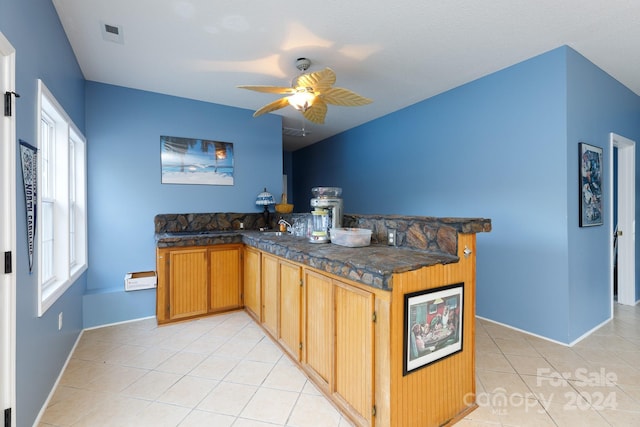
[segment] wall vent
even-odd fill
[[[124,44],[123,31],[122,26],[114,25],[101,22],[101,30],[102,36],[104,40],[120,44]]]

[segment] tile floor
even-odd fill
[[[243,311],[187,322],[157,327],[154,318],[85,331],[38,426],[127,426],[304,427],[327,426],[343,427],[351,425],[317,390],[300,371]],[[482,320],[477,321],[477,400],[480,407],[459,422],[457,426],[640,426],[640,307],[616,306],[615,319],[571,349]]]

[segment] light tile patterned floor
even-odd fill
[[[480,406],[457,425],[466,427],[493,426],[520,426],[605,427],[610,426],[623,427],[640,426],[640,306],[630,307],[616,304],[614,319],[571,348],[560,345],[482,320],[477,321],[476,352],[477,401]]]
[[[158,327],[154,318],[85,331],[39,426],[122,426],[309,427],[323,426],[342,427],[351,425],[317,390],[302,373],[243,311]],[[640,426],[640,307],[616,306],[615,319],[571,349],[482,320],[477,321],[477,388],[479,408],[457,424],[462,427],[471,426]]]

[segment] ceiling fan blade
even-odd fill
[[[336,87],[332,88],[329,88],[318,95],[326,102],[333,105],[346,106],[359,106],[368,104],[374,102],[371,99],[361,96],[354,92],[343,88]]]
[[[287,97],[284,97],[266,105],[261,108],[254,113],[252,117],[257,117],[263,114],[271,112],[285,107],[289,105]]]
[[[336,82],[336,75],[330,68],[326,68],[320,71],[304,74],[298,77],[294,82],[293,87],[311,87],[317,92],[321,92],[331,87]]]
[[[316,98],[312,106],[302,113],[305,118],[311,122],[318,124],[324,124],[325,117],[327,112],[327,105],[321,98]]]
[[[258,85],[254,86],[248,85],[241,85],[237,88],[241,88],[260,92],[264,93],[281,94],[293,94],[295,91],[292,87],[283,87],[263,85]]]

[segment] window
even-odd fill
[[[38,158],[39,162],[38,197],[40,212],[38,228],[38,313],[41,317],[46,311],[78,278],[87,269],[86,190],[85,139],[42,81],[38,81],[39,117],[39,125]]]

